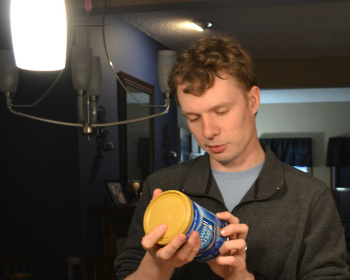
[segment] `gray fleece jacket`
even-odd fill
[[[246,240],[248,249],[246,262],[248,271],[254,274],[256,279],[282,280],[303,279],[329,280],[334,279],[350,279],[349,269],[346,263],[346,251],[344,231],[332,196],[329,187],[311,175],[300,171],[278,160],[269,148],[263,145],[266,155],[264,166],[258,178],[239,204],[233,209],[233,214],[239,218],[241,223],[249,225],[249,232]],[[150,201],[154,188],[160,188],[164,191],[172,189],[179,190],[186,194],[195,202],[213,212],[227,211],[220,191],[211,173],[208,154],[193,160],[158,171],[149,176],[143,187],[143,193],[136,209],[129,231],[129,236],[123,252],[117,258],[115,263],[118,279],[123,279],[136,270],[145,253],[141,245],[141,239],[144,235],[143,224],[143,214]],[[194,261],[182,267],[175,270],[172,278],[181,280],[190,279],[210,280],[221,279],[212,272],[207,264]]]

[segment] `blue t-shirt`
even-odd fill
[[[234,208],[241,200],[253,184],[258,177],[262,169],[264,162],[263,162],[250,169],[244,171],[238,172],[226,172],[218,171],[212,168],[212,173],[217,183],[223,197],[227,209],[231,212]]]

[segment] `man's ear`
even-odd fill
[[[251,109],[253,114],[255,115],[257,112],[259,108],[260,104],[260,91],[259,87],[255,86],[253,86],[248,93],[248,103]]]

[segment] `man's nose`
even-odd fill
[[[219,130],[219,128],[215,121],[215,120],[211,119],[213,118],[207,117],[209,118],[203,118],[202,127],[203,136],[208,139],[210,139],[214,137],[214,136],[218,134]]]

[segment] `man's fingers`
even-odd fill
[[[221,230],[221,235],[230,237],[232,239],[246,239],[248,232],[249,229],[247,225],[245,224],[230,224]]]
[[[186,263],[192,261],[198,252],[200,247],[200,240],[198,232],[193,232],[188,239],[183,233],[177,236],[168,244],[164,247],[160,249],[156,252],[157,257],[165,261],[170,261],[174,267],[179,267]]]
[[[190,236],[186,242],[185,246],[184,246],[179,250],[178,254],[178,258],[183,261],[187,260],[191,262],[198,252],[200,247],[200,242],[199,233],[197,232],[193,232]]]
[[[227,212],[220,212],[216,214],[217,217],[223,220],[227,221],[227,223],[234,224],[238,224],[240,222],[238,218],[233,215],[229,212],[225,211]]]
[[[158,197],[163,191],[160,189],[158,188],[154,190],[153,193],[152,200]]]
[[[245,254],[247,246],[246,241],[242,239],[239,239],[235,240],[230,240],[223,243],[219,250],[222,255],[224,255],[229,252],[230,254],[234,253],[235,254]]]
[[[187,235],[181,234],[177,236],[172,240],[172,241],[162,248],[157,251],[157,257],[158,257],[164,260],[167,260],[173,257],[181,247],[186,241],[187,237],[185,236]]]
[[[149,250],[153,248],[154,246],[165,233],[167,230],[167,225],[163,224],[162,224],[158,226],[148,234],[143,237],[141,242],[143,247],[145,250]]]

